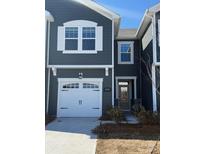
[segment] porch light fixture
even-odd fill
[[[82,79],[83,77],[83,73],[79,73],[78,76],[79,79]]]
[[[56,76],[57,74],[57,69],[53,67],[52,68],[53,76]]]

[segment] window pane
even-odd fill
[[[131,52],[131,45],[129,44],[121,44],[121,52]]]
[[[130,53],[121,53],[121,61],[124,62],[130,62],[131,58],[130,59],[131,55]]]
[[[78,38],[78,28],[76,27],[66,27],[65,30],[65,37],[68,38]]]
[[[95,27],[83,27],[83,38],[95,38]]]
[[[78,48],[78,40],[76,39],[66,39],[65,42],[65,50],[77,50]]]
[[[95,39],[83,39],[83,50],[95,50]]]

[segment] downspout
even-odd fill
[[[151,18],[152,22],[152,30],[153,42],[152,40],[153,46],[153,58],[152,69],[151,67],[152,71],[152,88],[153,104],[153,112],[157,112],[157,104],[156,89],[156,73],[155,69],[156,57],[156,49],[157,51],[156,47],[157,49],[156,44],[156,19],[155,21],[156,17],[154,12],[153,16],[145,15],[150,18]],[[149,10],[148,11],[149,13]]]
[[[48,27],[47,25],[48,28],[47,33],[48,31],[47,38],[47,50],[46,57],[47,55],[46,59],[47,57],[46,62],[46,66],[48,69],[48,73],[47,84],[47,98],[46,101],[47,99],[46,105],[47,103],[46,109],[46,113],[48,113],[49,109],[49,101],[50,87],[50,68],[48,68],[48,67],[49,61],[48,63],[49,59],[49,53],[50,39],[50,21],[48,21]]]
[[[114,27],[114,18],[112,21],[112,104],[113,108],[115,104],[114,103],[114,84],[115,86],[114,81],[115,83],[114,76],[114,37],[115,39],[114,34],[115,36]]]

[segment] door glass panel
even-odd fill
[[[96,84],[87,83],[83,83],[83,88],[92,88],[95,89],[100,87]]]
[[[71,83],[69,84],[65,84],[61,87],[64,89],[74,89],[79,88],[79,83]]]
[[[128,82],[119,82],[119,85],[128,85]]]

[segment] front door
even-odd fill
[[[130,110],[130,102],[129,95],[130,97],[129,92],[129,82],[119,82],[119,105],[120,109],[125,110]]]

